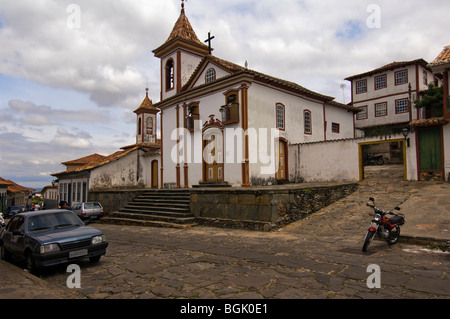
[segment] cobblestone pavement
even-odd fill
[[[421,183],[403,182],[391,171],[385,171],[386,180],[378,170],[376,183],[370,178],[362,182],[358,191],[313,215],[309,218],[292,224],[275,232],[261,232],[203,227],[196,227],[183,230],[110,225],[97,223],[92,225],[104,231],[109,242],[107,254],[98,264],[81,263],[81,289],[74,289],[79,298],[123,298],[127,299],[144,298],[217,298],[224,299],[241,298],[246,299],[269,298],[285,299],[334,298],[450,298],[450,253],[401,242],[390,249],[384,241],[374,241],[365,254],[360,251],[370,219],[365,203],[368,197],[375,196],[380,207],[394,207],[420,191]],[[65,266],[51,269],[41,274],[43,280],[58,289],[66,289],[68,274]],[[367,269],[373,263],[380,267],[381,288],[368,288],[367,281],[371,273]]]
[[[383,241],[374,241],[365,254],[361,250],[364,236],[370,221],[369,211],[365,205],[368,197],[373,196],[380,207],[391,208],[420,193],[423,183],[401,181],[401,171],[386,168],[371,173],[370,169],[366,173],[366,178],[356,192],[305,219],[273,232],[262,232],[204,227],[196,227],[184,230],[115,225],[96,223],[91,225],[104,231],[109,242],[107,253],[99,263],[80,262],[81,272],[81,288],[67,289],[68,274],[64,265],[46,270],[39,276],[46,284],[61,291],[67,290],[75,298],[107,299],[111,298],[130,299],[148,298],[243,299],[270,298],[274,299],[377,298],[431,298],[450,299],[450,254],[437,249],[401,242],[391,248]],[[372,263],[380,267],[380,288],[369,288],[367,282],[372,273],[367,270]]]

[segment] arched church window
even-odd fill
[[[147,120],[147,130],[146,134],[149,135],[153,135],[153,120],[150,116]]]
[[[215,69],[211,68],[206,71],[206,83],[208,83],[214,81],[216,78],[216,74]]]
[[[138,135],[141,135],[141,128],[142,124],[142,120],[139,116],[138,123]]]
[[[307,134],[312,134],[312,118],[311,111],[307,110],[305,110],[304,113],[304,133]]]
[[[166,64],[165,68],[166,76],[166,90],[170,90],[174,88],[174,63],[173,59],[169,59]]]

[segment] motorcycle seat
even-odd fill
[[[391,223],[396,224],[404,224],[404,217],[399,215],[396,215],[390,218]]]

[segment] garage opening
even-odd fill
[[[390,140],[361,143],[359,144],[360,170],[360,180],[375,177],[380,178],[384,177],[389,178],[396,178],[404,180],[407,180],[406,171],[406,147],[404,139],[398,139],[394,140]]]

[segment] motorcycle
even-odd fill
[[[373,209],[374,213],[369,215],[373,216],[370,226],[365,237],[364,242],[362,249],[363,252],[367,251],[367,249],[375,236],[376,235],[380,238],[384,239],[388,242],[389,247],[393,245],[398,241],[400,234],[400,226],[404,225],[405,221],[405,218],[403,214],[397,213],[392,212],[392,210],[387,212],[380,209],[375,206],[375,201],[373,198],[369,198],[367,205]],[[394,210],[400,210],[400,207],[395,207]],[[386,215],[393,215],[393,217],[388,218]]]
[[[382,155],[377,155],[369,153],[368,155],[367,153],[366,165],[372,164],[383,165],[385,164],[384,159]]]

